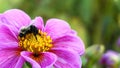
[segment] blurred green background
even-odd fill
[[[20,9],[24,11],[33,19],[37,16],[39,16],[43,17],[44,21],[45,21],[50,18],[57,18],[65,20],[70,24],[72,28],[78,32],[78,34],[84,42],[85,44],[86,49],[87,49],[93,45],[95,44],[98,45],[103,45],[104,50],[105,48],[104,52],[108,50],[113,50],[119,52],[120,52],[120,47],[118,47],[116,43],[118,38],[120,35],[120,0],[0,0],[0,13],[1,13],[9,9],[16,8]],[[86,62],[83,60],[84,67],[82,68],[89,68],[85,66],[85,64],[87,61]],[[90,51],[92,52],[96,51],[94,49]],[[88,67],[91,68],[95,68],[93,67]],[[83,59],[85,59],[84,57]]]

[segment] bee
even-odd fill
[[[27,35],[25,34],[33,33],[34,37],[35,35],[35,38],[38,33],[38,28],[37,27],[33,25],[29,25],[29,26],[21,28],[20,32],[19,33],[20,38],[21,37],[25,37]]]

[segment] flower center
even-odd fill
[[[31,32],[32,33],[27,33],[26,35],[21,37],[22,36],[18,36],[19,42],[19,46],[24,50],[26,50],[32,52],[36,54],[39,54],[40,52],[44,52],[49,50],[53,45],[52,44],[52,38],[51,40],[50,36],[48,36],[46,32],[41,32],[43,31],[38,30],[38,34],[35,35],[35,34]]]

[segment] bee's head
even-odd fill
[[[21,37],[25,36],[27,32],[30,28],[26,27],[22,27],[20,30],[19,35]]]

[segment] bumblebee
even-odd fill
[[[35,37],[38,33],[38,28],[36,26],[32,25],[30,25],[30,26],[22,28],[20,31],[19,36],[21,37],[25,37],[27,35],[25,34],[33,33]]]

